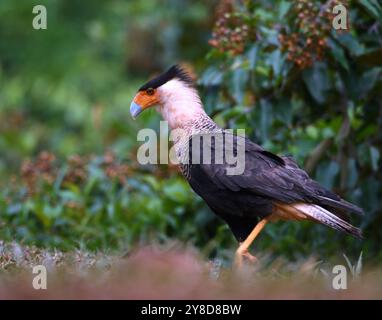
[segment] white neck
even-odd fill
[[[200,118],[202,115],[206,115],[196,89],[189,87],[181,81],[174,78],[158,88],[159,99],[160,101],[159,111],[164,119],[164,120],[168,121],[170,129],[184,128]]]

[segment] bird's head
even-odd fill
[[[171,128],[176,128],[180,127],[189,120],[193,119],[199,115],[204,111],[201,104],[200,99],[194,86],[192,78],[184,69],[177,65],[174,65],[164,73],[153,79],[141,86],[134,98],[130,106],[130,113],[134,119],[143,111],[153,106],[159,106],[158,110],[166,121],[168,121]]]

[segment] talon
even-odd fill
[[[258,261],[258,259],[256,258],[257,257],[251,254],[248,251],[244,253],[243,256],[247,258],[251,263],[257,263]]]
[[[246,258],[250,263],[254,263],[258,262],[258,259],[256,257],[249,253],[250,252],[246,249],[243,249],[239,247],[240,248],[236,251],[234,263],[235,268],[239,269],[242,268],[244,259],[242,258]]]

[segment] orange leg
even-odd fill
[[[268,220],[267,218],[264,218],[257,224],[253,230],[245,240],[245,241],[241,242],[240,245],[235,254],[235,259],[234,263],[235,267],[240,268],[242,267],[243,263],[243,258],[245,257],[252,262],[256,262],[257,258],[249,253],[248,249],[252,243],[265,226],[267,224]]]

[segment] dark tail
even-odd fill
[[[342,199],[338,200],[331,199],[326,197],[319,197],[320,203],[320,205],[325,206],[332,207],[330,208],[342,210],[346,212],[349,212],[354,213],[360,215],[364,215],[364,213],[363,209],[353,204]]]

